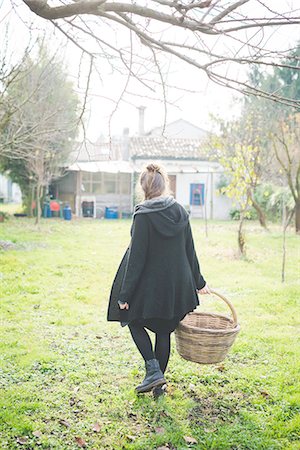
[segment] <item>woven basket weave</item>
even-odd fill
[[[200,312],[197,311],[189,313],[179,324],[175,332],[176,347],[178,352],[184,359],[202,364],[212,364],[220,362],[225,358],[237,335],[240,330],[240,326],[237,322],[237,314],[232,304],[222,295],[211,289],[211,293],[223,300],[230,308],[232,315],[232,319],[224,315],[212,313]]]

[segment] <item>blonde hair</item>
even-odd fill
[[[139,185],[142,189],[144,198],[146,200],[163,195],[170,195],[169,182],[169,178],[164,168],[156,164],[151,163],[144,168],[141,173],[139,179]]]

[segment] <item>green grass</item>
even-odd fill
[[[11,214],[18,213],[19,213],[23,211],[23,208],[21,204],[13,203],[0,203],[0,212],[3,212]]]
[[[194,220],[192,224],[196,246],[203,273],[209,284],[229,298],[237,309],[241,330],[229,355],[223,363],[213,366],[203,366],[185,361],[177,354],[173,336],[171,358],[166,376],[169,387],[168,396],[155,401],[150,394],[137,397],[133,390],[143,377],[143,363],[132,342],[127,329],[106,321],[106,309],[111,284],[120,259],[129,241],[130,221],[75,220],[66,222],[55,219],[43,220],[39,231],[29,219],[12,219],[0,225],[0,241],[9,241],[14,244],[5,251],[0,251],[1,342],[0,347],[0,377],[2,390],[0,400],[0,449],[78,449],[80,444],[76,437],[84,439],[87,449],[104,449],[153,450],[163,445],[170,449],[183,450],[190,448],[224,450],[300,449],[300,438],[299,247],[299,238],[290,230],[287,237],[286,283],[281,284],[281,251],[282,243],[280,227],[273,225],[270,233],[263,231],[255,221],[246,223],[248,254],[247,260],[238,260],[235,255],[237,223],[231,222],[209,222],[209,238],[205,237],[203,221]],[[228,311],[219,301],[203,295],[204,309]],[[184,440],[188,436],[195,438],[198,444],[190,445]],[[98,431],[92,430],[96,422]]]

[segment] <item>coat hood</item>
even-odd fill
[[[149,219],[157,232],[166,237],[173,237],[182,231],[186,226],[189,219],[188,213],[186,211],[182,206],[178,204],[172,196],[166,197],[159,197],[149,200],[144,201],[143,203],[136,205],[134,212],[134,216],[138,214],[148,214]]]

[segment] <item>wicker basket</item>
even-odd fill
[[[176,347],[178,352],[184,359],[202,364],[211,364],[221,362],[226,356],[235,339],[237,334],[240,330],[240,326],[237,322],[237,317],[236,312],[232,304],[222,295],[211,289],[212,294],[216,295],[228,305],[232,314],[232,319],[224,315],[211,313],[199,312],[198,311],[189,313],[180,323],[175,331]]]

